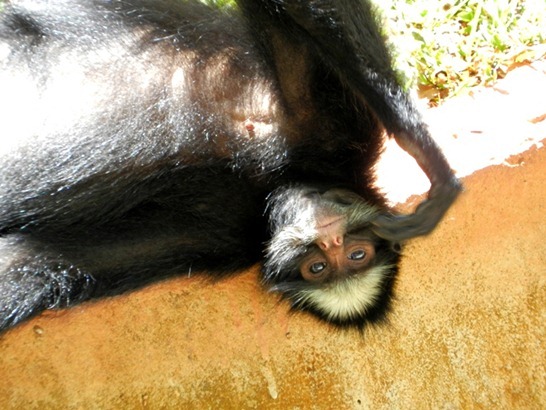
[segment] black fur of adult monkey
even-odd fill
[[[165,276],[204,270],[218,276],[252,265],[264,257],[263,281],[268,287],[283,294],[297,308],[312,311],[333,324],[359,326],[384,317],[389,305],[402,241],[432,231],[456,197],[461,187],[408,97],[398,85],[371,6],[366,0],[238,0],[238,9],[218,11],[193,0],[13,0],[4,3],[0,21],[0,327],[6,329],[45,309],[64,307],[94,297],[116,294]],[[427,200],[411,215],[393,215],[373,185],[372,168],[381,148],[384,129],[417,161],[432,183]]]

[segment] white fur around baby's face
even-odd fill
[[[309,305],[323,313],[327,319],[334,321],[345,321],[353,319],[363,315],[371,308],[375,305],[382,292],[382,285],[385,279],[392,271],[393,267],[384,265],[371,268],[365,272],[348,278],[317,287],[302,289],[294,295],[294,299],[299,303]]]

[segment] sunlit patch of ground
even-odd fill
[[[424,116],[434,138],[444,151],[452,167],[460,178],[476,171],[492,164],[520,165],[516,162],[506,163],[507,158],[525,151],[535,145],[540,147],[546,135],[546,59],[514,70],[492,87],[476,89],[466,96],[453,98],[437,108],[422,109]],[[411,194],[420,194],[426,192],[429,186],[428,181],[413,159],[400,149],[393,140],[388,140],[387,148],[378,166],[378,184],[393,203],[404,202]]]

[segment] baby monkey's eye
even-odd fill
[[[361,260],[365,258],[366,256],[366,251],[362,249],[359,249],[352,252],[348,255],[348,259],[353,260]]]
[[[324,262],[317,262],[310,265],[309,270],[312,274],[318,274],[322,272],[326,267],[326,263]]]

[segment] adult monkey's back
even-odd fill
[[[410,100],[397,84],[388,54],[369,3],[351,0],[311,1],[238,1],[240,10],[220,12],[193,1],[120,1],[53,0],[7,2],[0,19],[0,139],[0,328],[7,328],[47,308],[65,307],[89,298],[119,293],[168,275],[205,270],[219,276],[259,261],[265,246],[264,283],[290,300],[294,307],[311,311],[334,324],[359,326],[383,318],[389,306],[402,241],[432,231],[461,189]],[[372,169],[381,147],[383,128],[416,159],[433,184],[428,198],[412,215],[394,216],[374,187]]]

